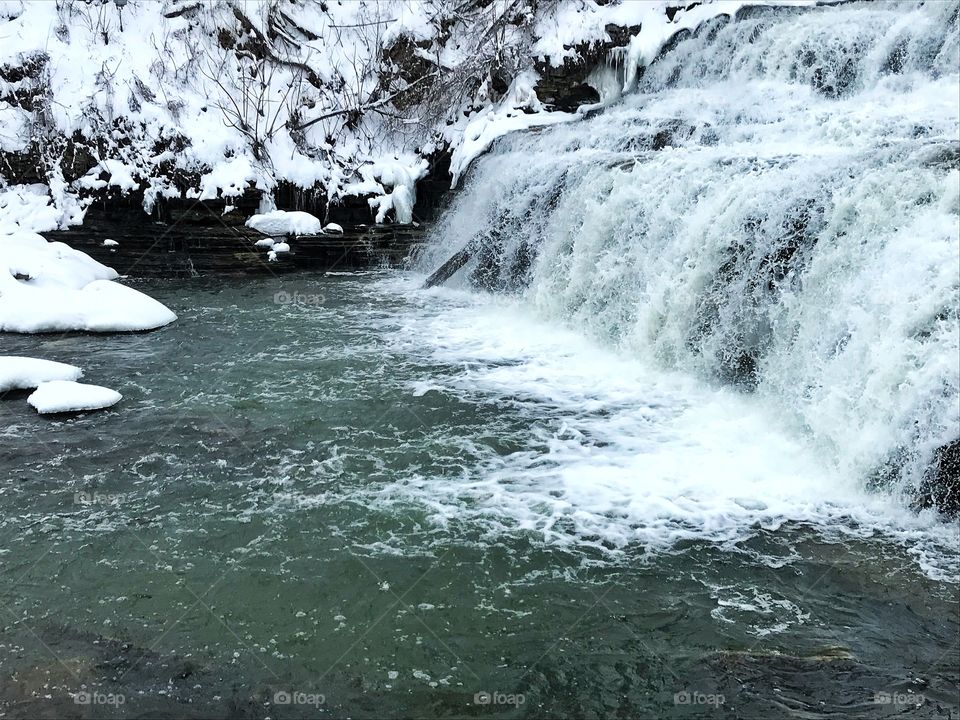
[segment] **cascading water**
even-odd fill
[[[815,9],[753,8],[677,36],[641,76],[635,92],[588,120],[505,138],[471,170],[467,185],[440,223],[421,266],[431,270],[472,237],[481,249],[453,281],[490,290],[518,292],[543,315],[567,322],[655,367],[674,369],[751,391],[815,448],[820,461],[853,484],[881,484],[911,502],[924,495],[948,446],[960,437],[960,253],[960,38],[957,3],[857,4]],[[957,482],[943,471],[936,483]]]

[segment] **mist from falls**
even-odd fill
[[[677,38],[641,76],[636,91],[587,120],[504,138],[471,169],[466,186],[438,224],[420,267],[431,270],[474,237],[482,248],[450,283],[520,295],[545,318],[562,321],[646,364],[741,388],[766,405],[815,448],[823,464],[855,483],[879,484],[912,500],[929,475],[937,450],[960,437],[960,101],[958,2],[857,4],[811,9],[749,8],[733,18],[719,18]],[[611,85],[623,68],[603,68]]]

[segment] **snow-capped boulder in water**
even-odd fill
[[[109,388],[63,380],[57,380],[42,383],[26,400],[39,414],[45,414],[86,411],[106,408],[114,405],[122,399],[121,394]]]
[[[37,333],[62,331],[123,332],[151,330],[168,324],[176,320],[176,315],[162,304],[144,294],[115,282],[97,279],[79,290],[55,285],[32,287],[29,282],[20,282],[12,278],[0,278],[0,331],[26,333]]]
[[[336,223],[329,223],[322,228],[323,232],[330,234],[343,234],[344,232],[343,227]]]
[[[302,211],[291,211],[275,210],[275,211],[254,215],[247,220],[246,225],[268,236],[275,237],[294,235],[319,234],[321,230],[321,221],[314,216]]]
[[[0,229],[0,331],[30,333],[69,331],[111,332],[150,330],[173,322],[177,316],[163,305],[144,294],[111,281],[119,277],[114,270],[59,242],[48,242],[38,234],[19,230],[4,234]]]
[[[83,252],[74,249],[61,242],[50,242],[37,233],[24,231],[13,225],[13,231],[4,232],[3,218],[0,216],[0,293],[5,291],[6,275],[28,281],[31,287],[61,287],[79,290],[95,280],[113,280],[119,277],[116,271],[98,262]]]
[[[57,380],[66,380],[73,381],[79,379],[83,373],[81,369],[72,365],[48,360],[17,356],[0,356],[0,393],[11,390],[37,388],[41,383]]]

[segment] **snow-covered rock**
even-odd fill
[[[272,249],[274,253],[284,253],[290,251],[290,245],[285,242],[281,242],[274,244]]]
[[[116,247],[120,245],[117,241],[110,239],[106,239],[101,243],[105,247]]]
[[[273,247],[276,243],[275,239],[269,238],[265,238],[256,241],[255,246],[260,248],[264,248],[268,249]]]
[[[113,280],[119,276],[114,270],[94,260],[84,253],[58,242],[49,242],[38,234],[5,227],[0,213],[0,293],[4,293],[8,283],[16,278],[32,287],[62,287],[79,289],[96,280]],[[1,304],[4,296],[0,294]]]
[[[114,405],[122,399],[121,394],[109,388],[65,380],[56,380],[42,383],[27,399],[28,404],[42,414],[73,412],[106,408]]]
[[[266,235],[277,237],[290,235],[319,234],[321,230],[321,221],[309,213],[298,211],[290,211],[276,210],[271,212],[254,215],[247,220],[246,225]]]
[[[544,110],[534,90],[536,75],[530,70],[515,78],[507,92],[499,103],[488,106],[472,116],[463,130],[460,142],[454,146],[451,159],[451,173],[455,187],[474,159],[485,152],[496,139],[509,133],[537,127],[575,120],[577,115],[560,111],[550,112]]]
[[[51,199],[43,186],[14,186],[0,191],[0,331],[29,333],[59,331],[90,331],[101,332],[150,330],[176,320],[176,315],[160,303],[133,289],[113,282],[119,276],[114,270],[96,261],[84,253],[59,242],[49,242],[36,232],[57,227],[64,218],[58,217],[49,203]]]
[[[322,228],[323,233],[334,234],[343,234],[344,231],[342,226],[336,223],[329,223]]]
[[[48,360],[17,356],[0,356],[0,392],[5,392],[10,390],[35,388],[42,383],[57,380],[68,380],[73,381],[79,379],[83,373],[81,369],[72,365]]]
[[[175,321],[177,316],[162,304],[131,288],[112,282],[117,273],[86,255],[61,243],[51,243],[33,233],[19,232],[6,235],[0,234],[0,331],[30,333],[61,331],[84,331],[101,332],[150,330]]]
[[[412,213],[416,198],[416,182],[427,174],[429,166],[426,160],[420,159],[405,158],[393,160],[377,162],[361,169],[361,174],[367,174],[383,187],[390,186],[393,190],[368,200],[370,207],[376,210],[375,222],[381,223],[385,220],[386,214],[392,208],[396,223],[407,224],[412,223]]]

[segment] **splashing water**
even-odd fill
[[[811,10],[751,9],[732,20],[719,18],[677,38],[642,75],[636,93],[586,121],[504,139],[472,171],[468,186],[445,217],[421,263],[432,268],[470,237],[480,237],[481,249],[458,277],[461,284],[516,292],[542,316],[565,322],[653,368],[668,369],[751,392],[754,404],[778,419],[795,442],[805,443],[818,469],[851,490],[879,484],[907,505],[922,487],[937,449],[960,437],[960,257],[960,141],[958,3],[899,4],[883,3]],[[766,485],[789,481],[772,472],[785,466],[806,476],[788,456],[773,451]]]

